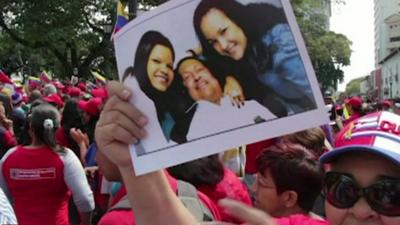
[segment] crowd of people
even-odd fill
[[[70,80],[51,79],[44,71],[39,77],[28,77],[22,85],[0,70],[0,224],[45,225],[93,224],[106,225],[159,225],[163,224],[184,225],[210,224],[221,225],[243,224],[254,225],[400,225],[400,100],[371,101],[358,96],[333,98],[330,93],[325,93],[326,111],[331,123],[231,149],[222,149],[220,153],[136,177],[128,145],[139,143],[154,147],[146,136],[151,135],[170,144],[183,143],[218,131],[284,117],[317,108],[303,64],[282,10],[267,4],[242,4],[229,0],[204,0],[195,8],[193,23],[202,50],[175,62],[175,50],[167,37],[157,31],[148,31],[143,34],[136,50],[134,62],[125,69],[121,79],[124,83],[100,80],[94,83],[74,77]],[[138,109],[139,104],[154,107],[153,113],[145,114]],[[215,126],[205,130],[204,120]],[[269,21],[264,15],[274,16],[275,21]],[[153,133],[148,133],[148,127],[157,127]],[[133,91],[126,86],[141,88]],[[222,122],[221,118],[236,118]],[[138,155],[146,153],[138,150]]]
[[[145,137],[148,118],[129,102],[133,94],[120,83],[111,80],[107,85],[81,81],[73,84],[56,80],[28,82],[23,86],[2,75],[0,101],[0,148],[1,152],[0,173],[1,198],[0,223],[5,224],[126,224],[154,225],[161,224],[285,224],[375,224],[392,225],[400,223],[400,116],[396,115],[398,103],[387,100],[376,103],[368,103],[358,96],[334,100],[329,97],[325,98],[332,122],[326,125],[251,144],[141,176],[136,177],[127,145],[137,142]]]

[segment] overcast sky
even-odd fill
[[[374,21],[373,0],[345,0],[346,4],[337,5],[333,4],[331,21],[331,30],[337,33],[341,33],[345,35],[353,42],[352,46],[351,65],[344,68],[345,78],[343,83],[339,85],[339,91],[344,91],[346,83],[355,78],[367,75],[374,69]]]

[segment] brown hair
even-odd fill
[[[316,128],[312,128],[294,133],[284,136],[283,139],[284,141],[296,144],[299,144],[313,152],[317,157],[321,156],[324,151],[325,143],[325,136],[326,138],[324,131],[319,127],[314,127]]]
[[[258,172],[264,175],[268,169],[276,186],[277,193],[280,194],[286,191],[295,191],[298,196],[298,204],[301,209],[308,213],[312,209],[315,199],[321,191],[324,174],[323,168],[317,159],[309,150],[298,144],[288,143],[278,143],[280,144],[273,145],[266,149],[256,160],[256,167]]]

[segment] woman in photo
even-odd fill
[[[242,85],[246,93],[246,98],[254,98],[264,105],[279,117],[285,116],[283,111],[274,108],[278,101],[284,105],[288,114],[299,113],[316,108],[310,84],[293,36],[282,9],[266,3],[255,3],[244,5],[234,0],[202,0],[195,10],[194,17],[194,28],[202,46],[204,57],[216,61],[225,61],[224,65],[228,64],[236,71],[230,74],[236,74],[238,80]],[[261,85],[262,89],[252,87]]]
[[[127,68],[122,79],[127,82],[136,82],[145,95],[142,98],[136,97],[135,100],[142,101],[141,104],[144,108],[152,108],[156,110],[152,113],[158,120],[160,124],[149,124],[153,129],[151,130],[157,132],[161,129],[158,140],[162,142],[160,138],[163,138],[167,143],[174,139],[177,142],[183,142],[173,130],[177,130],[177,120],[183,115],[186,110],[193,103],[180,92],[184,89],[176,81],[173,66],[175,58],[175,53],[171,42],[162,33],[155,31],[148,31],[140,39],[136,52],[133,66]],[[162,145],[157,146],[162,148]]]

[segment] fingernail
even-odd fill
[[[141,116],[138,121],[138,124],[141,126],[143,126],[147,124],[147,118],[145,116]]]
[[[130,91],[125,89],[122,91],[122,96],[124,99],[128,99],[130,95]]]

